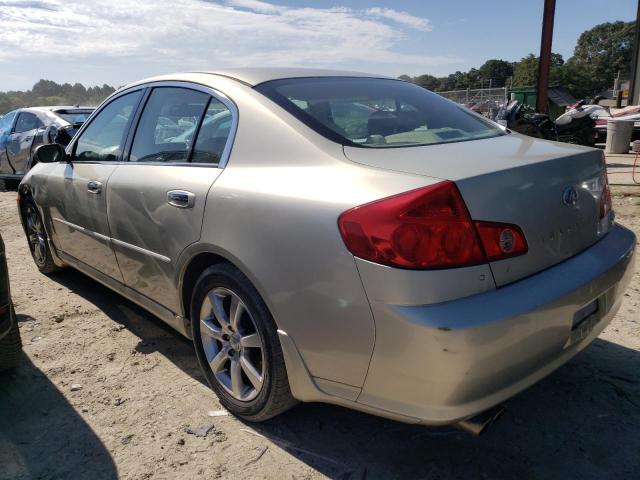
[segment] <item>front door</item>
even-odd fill
[[[199,240],[208,191],[221,172],[220,164],[228,154],[230,146],[230,133],[235,122],[230,102],[217,97],[210,89],[194,86],[190,88],[169,85],[153,87],[140,118],[130,147],[129,162],[120,165],[110,179],[107,192],[109,221],[114,249],[126,285],[175,312],[180,311],[180,303],[176,280],[176,263],[181,252],[189,245]]]
[[[122,278],[111,244],[109,226],[107,216],[107,191],[110,178],[118,168],[130,123],[136,108],[142,95],[142,89],[118,97],[102,108],[74,142],[71,148],[71,159],[69,163],[61,162],[55,168],[48,181],[49,198],[61,200],[48,205],[54,231],[53,238],[56,247],[66,254],[83,263],[121,282]]]
[[[10,175],[15,174],[14,170],[9,163],[7,153],[7,147],[13,126],[16,113],[15,111],[5,114],[0,120],[0,175]]]
[[[6,146],[6,153],[8,157],[8,161],[15,174],[24,174],[27,170],[34,140],[39,128],[43,128],[43,123],[34,113],[28,112],[20,112],[17,117],[13,130],[9,136]]]

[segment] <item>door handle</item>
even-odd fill
[[[167,200],[168,204],[178,208],[193,208],[195,201],[195,195],[191,192],[180,190],[174,190],[167,192]]]
[[[88,192],[94,194],[100,194],[102,191],[102,183],[98,181],[93,181],[93,180],[88,182],[87,187]]]

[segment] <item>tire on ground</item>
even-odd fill
[[[192,335],[199,364],[209,384],[219,398],[222,405],[232,413],[248,421],[259,422],[267,420],[287,410],[296,404],[296,400],[292,397],[288,381],[287,373],[275,323],[265,303],[247,277],[231,264],[223,263],[208,268],[200,276],[196,283],[190,305],[190,312]],[[259,394],[252,400],[244,402],[232,397],[219,383],[208,364],[201,339],[200,328],[200,311],[206,295],[215,287],[224,287],[236,293],[247,307],[263,341],[265,369],[262,387]]]

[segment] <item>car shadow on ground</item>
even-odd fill
[[[507,412],[487,433],[478,438],[454,428],[433,429],[399,423],[330,405],[303,404],[282,415],[263,424],[249,424],[247,430],[255,431],[324,475],[339,480],[406,478],[445,479],[476,478],[505,479],[578,478],[582,479],[640,478],[640,353],[611,342],[598,339],[582,353],[550,376],[506,403]],[[192,377],[205,383],[197,364],[191,343],[154,316],[124,298],[78,272],[68,269],[51,277],[101,309],[116,323],[123,325],[142,340],[139,348],[159,352]]]
[[[107,449],[90,427],[67,401],[62,393],[50,382],[48,378],[23,355],[20,366],[14,370],[0,373],[0,479],[75,478],[106,479],[117,478],[116,466]]]
[[[195,379],[206,385],[206,379],[200,372],[195,355],[192,342],[181,335],[157,317],[115,292],[90,278],[78,271],[68,268],[51,275],[50,278],[90,302],[101,310],[114,322],[114,326],[121,325],[141,339],[135,348],[139,353],[148,354],[152,352],[158,352],[170,360],[179,368]]]

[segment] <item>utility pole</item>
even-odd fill
[[[542,113],[547,113],[548,109],[548,98],[549,76],[551,63],[552,43],[556,0],[544,0],[544,8],[542,30],[540,54],[537,88],[537,110]]]
[[[640,103],[640,24],[640,0],[639,0],[636,18],[634,44],[632,65],[631,80],[628,94],[627,105],[636,105]]]

